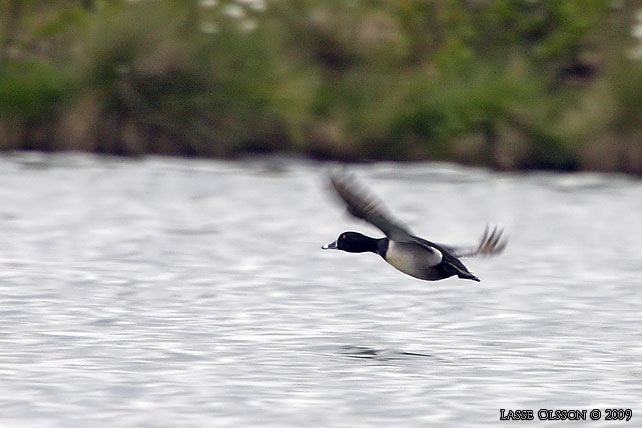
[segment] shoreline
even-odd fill
[[[535,173],[552,173],[576,175],[583,175],[590,174],[623,176],[633,179],[641,179],[642,175],[626,172],[616,169],[609,170],[603,169],[578,169],[526,168],[500,169],[486,164],[466,162],[448,159],[406,159],[402,160],[390,159],[344,159],[314,156],[305,153],[295,152],[253,152],[249,151],[225,157],[199,156],[185,156],[173,154],[151,152],[125,155],[117,153],[91,152],[71,149],[54,151],[30,150],[0,150],[0,158],[13,159],[30,164],[42,164],[48,159],[68,159],[76,156],[103,159],[138,161],[153,159],[200,161],[241,162],[263,162],[273,165],[275,169],[280,169],[282,163],[298,162],[315,164],[364,165],[386,163],[398,165],[401,169],[404,165],[411,166],[424,164],[443,165],[448,167],[481,169],[498,173],[530,174]]]

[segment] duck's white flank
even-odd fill
[[[385,258],[387,262],[400,271],[410,275],[414,276],[427,266],[436,266],[442,261],[443,255],[438,249],[421,246],[417,244],[389,241],[388,248]],[[420,251],[416,251],[420,248]]]

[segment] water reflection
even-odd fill
[[[380,361],[385,361],[406,360],[413,357],[433,359],[435,357],[429,354],[401,351],[381,349],[374,349],[361,346],[352,346],[346,345],[341,347],[341,352],[345,355],[352,358],[368,359]]]

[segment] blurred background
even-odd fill
[[[497,426],[501,409],[631,409],[638,427],[642,408],[642,230],[642,1],[568,0],[235,0],[0,0],[0,426],[27,428],[114,427],[426,427]],[[378,255],[320,251],[346,229],[380,237],[382,232],[347,215],[327,186],[327,172],[341,162],[363,160],[347,167],[419,236],[448,245],[475,245],[487,224],[503,226],[509,241],[505,252],[494,258],[465,259],[465,265],[483,281],[418,281],[391,268]]]
[[[2,0],[0,4],[0,149],[51,151],[76,150],[123,155],[159,154],[232,158],[246,153],[285,152],[339,160],[448,160],[505,169],[603,170],[642,174],[642,1],[605,0],[538,1],[534,0],[379,0],[290,0],[77,0]]]

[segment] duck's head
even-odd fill
[[[376,252],[377,248],[377,240],[357,232],[342,232],[337,240],[321,247],[324,249],[335,249],[353,253],[370,252]]]

